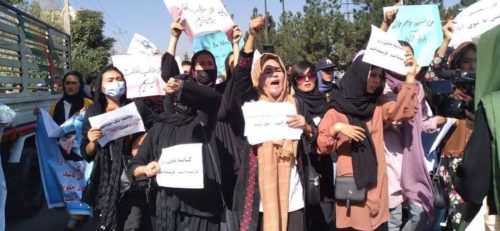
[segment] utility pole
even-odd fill
[[[285,10],[285,0],[280,0],[280,1],[282,4],[282,13],[284,16]]]
[[[71,0],[64,0],[63,14],[64,28],[66,33],[70,34],[71,32],[71,25],[70,27],[71,22],[69,4],[70,4],[69,1]]]
[[[269,19],[268,17],[267,4],[267,0],[264,0],[265,8],[265,15],[266,19],[265,22],[266,24],[264,29],[265,31],[264,30],[265,39],[265,43],[267,44],[269,43],[268,36],[268,23],[267,23]]]

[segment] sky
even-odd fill
[[[116,39],[114,48],[117,53],[125,53],[132,37],[134,33],[138,33],[144,36],[153,42],[162,52],[166,52],[170,37],[170,26],[172,19],[167,10],[163,0],[70,0],[70,5],[76,9],[92,9],[104,12],[105,27],[104,32],[107,37],[112,37]],[[234,22],[239,25],[243,32],[247,31],[250,17],[254,7],[258,8],[261,14],[264,10],[264,0],[221,0],[226,6],[229,13],[234,15]],[[277,20],[282,12],[282,6],[280,0],[268,0],[267,5],[269,13]],[[192,56],[192,46],[185,35],[183,34],[180,39],[177,49],[177,55],[182,55],[186,52]],[[304,5],[306,0],[285,0],[285,10],[294,12],[301,11]],[[445,0],[445,5],[452,5],[458,2],[458,0]]]
[[[116,38],[115,49],[118,53],[125,53],[127,48],[134,33],[138,33],[144,36],[153,42],[162,52],[166,51],[170,37],[170,26],[172,19],[167,10],[163,0],[71,0],[70,5],[77,10],[81,8],[98,10],[104,12],[105,28],[105,36]],[[247,31],[250,18],[254,7],[257,7],[262,14],[264,10],[264,0],[255,1],[235,0],[223,0],[229,13],[234,15],[234,22],[239,25],[242,31]],[[180,39],[177,49],[177,55],[183,55],[186,51],[190,56],[192,53],[192,46],[185,35],[183,34]],[[267,0],[268,10],[275,18],[279,18],[282,11],[282,6],[279,0]],[[285,2],[285,10],[294,12],[301,11],[306,0],[290,0]]]

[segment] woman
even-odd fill
[[[422,132],[430,133],[434,133],[439,126],[443,125],[446,119],[440,116],[432,117],[428,115],[428,108],[425,99],[425,93],[421,82],[416,80],[418,91],[418,101],[417,110],[414,120],[395,121],[384,128],[384,148],[387,165],[389,192],[389,197],[390,219],[388,225],[390,230],[400,230],[402,225],[404,230],[423,230],[428,229],[428,224],[432,219],[433,197],[431,180],[428,173],[434,169],[427,169],[425,165],[425,155],[421,136]],[[405,77],[389,71],[385,73],[386,83],[383,95],[388,100],[395,101],[404,83]],[[409,43],[404,41],[399,41],[405,52],[405,57],[414,58],[414,53],[413,49]],[[403,206],[408,206],[408,221],[403,226]]]
[[[468,140],[472,133],[474,114],[467,109],[470,107],[466,107],[463,115],[448,115],[451,117],[455,117],[458,121],[455,126],[450,132],[443,145],[442,149],[441,164],[439,168],[439,172],[442,177],[445,184],[445,191],[449,194],[450,206],[447,219],[447,228],[450,230],[457,230],[461,221],[462,214],[465,208],[465,202],[456,191],[452,183],[457,179],[456,170],[459,165],[462,161],[462,157]],[[450,54],[448,59],[449,69],[455,70],[459,69],[465,72],[476,72],[476,45],[468,42],[462,44]],[[467,84],[461,84],[457,83],[453,92],[450,98],[447,102],[459,102],[465,105],[472,105],[474,93],[472,87]],[[440,108],[445,108],[454,107],[449,105],[441,105]]]
[[[307,222],[307,226],[308,230],[331,230],[335,227],[334,220],[334,215],[335,211],[333,205],[334,200],[333,169],[333,154],[320,156],[316,152],[317,125],[319,124],[328,100],[327,96],[319,90],[317,77],[314,65],[306,61],[301,61],[292,66],[289,80],[295,93],[294,97],[297,101],[300,114],[305,115],[307,121],[313,128],[313,135],[310,139],[302,140],[303,148],[305,152],[302,158],[305,168],[312,168],[321,176],[319,179],[319,195],[311,195],[305,198],[309,198],[318,196],[319,202],[306,201],[311,205],[308,207]],[[305,171],[306,179],[311,180],[313,176],[308,176],[309,171]],[[306,193],[311,194],[318,193],[313,190],[307,191],[306,189]]]
[[[387,166],[385,160],[383,141],[383,134],[384,124],[411,118],[415,115],[417,104],[417,96],[418,89],[414,81],[417,71],[417,63],[412,59],[407,59],[404,63],[410,66],[404,85],[398,95],[396,101],[386,101],[379,97],[383,94],[384,82],[384,69],[362,62],[362,55],[354,60],[340,83],[340,87],[333,90],[333,97],[328,106],[328,110],[320,123],[317,144],[319,154],[326,154],[337,151],[337,178],[352,176],[358,190],[363,188],[368,191],[364,202],[350,205],[344,201],[336,200],[336,228],[352,228],[356,230],[375,230],[388,221],[389,215],[388,201]]]
[[[182,75],[168,81],[167,86],[167,102],[172,102],[171,107],[166,107],[168,110],[160,116],[160,121],[148,133],[137,155],[131,163],[130,172],[134,177],[146,176],[151,177],[155,176],[162,170],[158,162],[162,153],[162,149],[182,144],[202,143],[204,189],[188,189],[159,187],[156,199],[156,229],[161,230],[219,230],[220,217],[222,212],[221,194],[216,175],[219,167],[213,165],[219,162],[218,158],[213,151],[214,143],[212,136],[218,108],[220,101],[220,94],[208,88],[198,88],[198,84]],[[198,114],[198,110],[205,112]]]
[[[83,132],[84,136],[81,146],[81,151],[87,161],[94,160],[94,165],[84,199],[94,210],[94,216],[97,220],[98,227],[102,230],[151,230],[151,224],[149,212],[147,208],[145,191],[141,189],[134,184],[128,189],[121,187],[126,180],[121,179],[125,165],[136,151],[141,134],[135,134],[116,139],[103,146],[97,143],[102,134],[98,128],[92,128],[88,118],[112,111],[126,105],[131,102],[126,97],[126,85],[124,77],[120,70],[112,66],[107,66],[102,71],[96,81],[96,91],[95,104],[90,107],[85,114]],[[138,101],[135,103],[140,114],[146,130],[150,128],[158,117],[142,103]]]
[[[280,140],[266,142],[251,146],[245,141],[242,148],[242,157],[235,189],[234,210],[238,217],[241,230],[304,230],[304,217],[303,178],[299,175],[301,171],[299,142],[294,140]],[[254,100],[280,103],[287,102],[296,105],[296,101],[289,93],[289,85],[284,66],[279,57],[273,54],[265,54],[256,62],[252,72],[252,63],[255,40],[264,27],[264,17],[257,17],[250,22],[249,36],[241,53],[233,77],[233,81],[225,92],[230,96],[224,99],[233,99],[240,107],[244,102]],[[291,115],[287,125],[291,127],[303,129],[306,136],[311,136],[312,128],[305,122],[305,118],[300,115]]]
[[[76,71],[70,71],[65,74],[62,79],[63,89],[63,97],[59,100],[53,103],[49,110],[49,113],[53,119],[58,125],[62,124],[72,116],[88,109],[93,102],[85,96],[83,80],[82,74]],[[68,230],[74,230],[81,225],[88,219],[87,214],[71,214],[66,228]],[[81,161],[84,159],[70,151],[69,156],[65,156],[66,159],[70,159],[76,161]]]

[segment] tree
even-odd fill
[[[83,74],[87,74],[91,72],[99,72],[108,62],[111,55],[111,49],[116,39],[110,38],[106,38],[103,33],[104,24],[103,16],[101,12],[89,10],[82,10],[77,12],[76,19],[71,22],[72,54],[72,69],[82,72]]]
[[[1,0],[9,4],[14,5],[19,5],[24,3],[24,0]]]

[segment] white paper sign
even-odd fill
[[[293,115],[298,114],[293,104],[287,102],[279,103],[274,103],[263,101],[259,101],[257,102],[248,102],[244,104],[242,108],[245,120],[245,136],[247,136],[249,143],[253,145],[268,141],[281,140],[299,140],[302,133],[302,129],[293,128],[289,127],[287,123],[289,119],[288,115]]]
[[[141,117],[134,102],[109,112],[96,116],[90,117],[89,120],[92,128],[99,128],[102,134],[102,136],[98,141],[101,146],[105,145],[110,141],[129,135],[139,132],[145,131],[144,125]]]
[[[226,33],[230,32],[234,23],[230,15],[220,0],[163,0],[169,12],[175,20],[180,17],[184,20],[181,23],[187,36],[192,40],[194,36],[203,33],[219,31],[222,31]]]
[[[160,168],[160,172],[156,177],[158,185],[162,187],[194,189],[204,189],[204,181],[202,155],[202,143],[195,143],[193,144],[182,144],[162,149],[162,153],[159,160]]]
[[[137,98],[150,96],[165,95],[163,88],[166,84],[161,77],[161,56],[139,55],[116,55],[112,57],[113,65],[122,71],[126,80],[127,86],[127,98]]]
[[[364,54],[363,61],[370,64],[395,72],[401,75],[406,75],[408,71],[408,67],[404,66],[405,54],[403,47],[401,46],[396,38],[388,34],[377,27],[372,25],[371,35],[366,50]]]
[[[157,48],[150,40],[143,36],[137,33],[135,33],[131,41],[127,51],[127,54],[132,55],[154,55],[161,54],[161,53]]]
[[[472,41],[479,36],[496,26],[500,24],[500,1],[496,0],[482,0],[471,5],[458,14],[455,19],[456,23],[454,26],[454,30],[452,38],[450,42],[450,46],[457,48],[461,43],[465,42]]]

